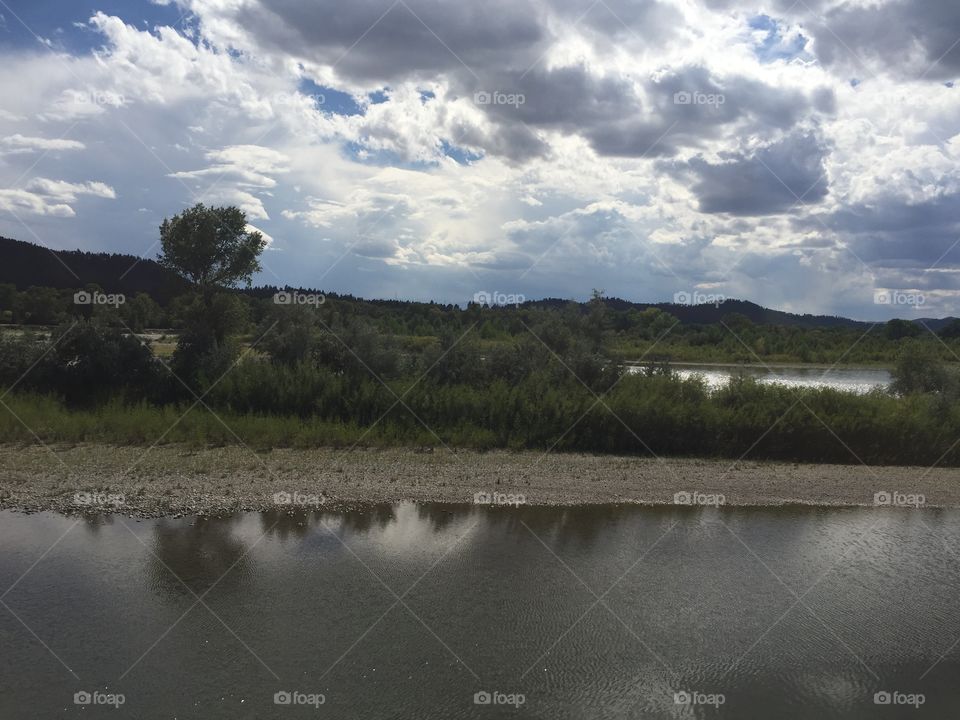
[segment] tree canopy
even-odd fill
[[[158,257],[159,264],[177,273],[193,284],[208,301],[214,290],[250,283],[254,273],[261,269],[259,258],[267,243],[262,234],[249,228],[245,213],[237,207],[209,207],[199,204],[163,221],[160,227],[161,252]]]

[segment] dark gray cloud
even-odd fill
[[[911,0],[897,0],[889,3],[858,6],[847,3],[807,19],[805,26],[815,37],[815,54],[824,64],[841,66],[853,70],[865,71],[864,62],[879,62],[895,73],[907,77],[925,77],[931,80],[953,78],[960,72],[960,4],[954,0],[930,0],[922,2]]]
[[[834,2],[827,0],[770,0],[761,11],[777,20],[798,23],[804,34],[815,41],[809,47],[823,65],[834,68],[848,77],[862,80],[870,77],[878,66],[902,78],[936,81],[955,79],[960,72],[960,4],[954,0],[896,0],[872,3]],[[746,11],[740,0],[703,0],[708,8],[719,11]]]
[[[478,128],[472,127],[460,128],[457,133],[457,143],[464,146],[482,148],[489,153],[506,158],[514,163],[521,163],[536,157],[545,157],[549,155],[550,149],[548,144],[538,136],[530,126],[518,123],[511,124],[503,122],[497,124],[493,133],[485,133]]]
[[[523,104],[489,102],[480,106],[496,126],[495,133],[464,132],[463,142],[517,162],[548,154],[549,148],[533,131],[538,128],[583,135],[601,155],[629,157],[674,155],[682,147],[697,147],[734,129],[752,132],[788,129],[809,113],[833,113],[835,102],[830,91],[822,89],[809,97],[801,91],[774,87],[743,77],[715,78],[705,67],[684,67],[654,80],[648,77],[602,76],[580,65],[548,68],[544,56],[554,39],[548,17],[563,19],[589,35],[595,48],[622,47],[622,43],[660,44],[682,29],[682,18],[673,6],[654,0],[611,0],[588,9],[572,0],[558,0],[538,5],[529,0],[495,0],[483,4],[447,2],[443,0],[406,0],[386,12],[382,2],[359,0],[332,8],[329,3],[304,3],[299,0],[258,0],[237,10],[234,18],[265,47],[331,66],[348,80],[373,85],[403,80],[432,80],[441,75],[451,83],[451,93],[475,97],[478,92],[523,96]],[[721,98],[719,102],[681,104],[675,101],[678,93]]]
[[[899,198],[878,198],[868,205],[862,204],[848,205],[831,216],[829,223],[832,228],[842,232],[864,232],[869,233],[882,232],[891,234],[910,233],[928,233],[937,229],[942,229],[946,236],[956,239],[960,223],[960,194],[951,193],[919,203],[911,203]]]
[[[233,18],[268,48],[300,56],[320,64],[336,65],[337,72],[348,79],[363,83],[382,83],[414,77],[425,79],[446,72],[481,72],[484,68],[510,62],[521,71],[533,63],[542,51],[547,37],[544,24],[535,5],[509,0],[490,0],[483,3],[456,3],[439,0],[406,0],[393,6],[378,0],[352,0],[348,2],[303,2],[299,0],[261,0],[241,7]]]
[[[380,238],[371,238],[358,241],[352,248],[352,252],[357,255],[370,258],[389,258],[395,256],[398,250],[398,246],[396,241],[392,239]]]
[[[523,104],[498,103],[492,102],[481,106],[490,117],[505,122],[521,121],[532,125],[570,130],[599,123],[639,109],[639,100],[635,95],[632,83],[622,78],[592,76],[583,66],[571,66],[547,70],[536,68],[527,73],[500,73],[489,78],[487,87],[477,89],[498,91],[504,95],[523,95]]]
[[[960,267],[960,193],[951,193],[920,202],[912,202],[896,197],[878,198],[872,202],[848,205],[820,219],[830,230],[841,236],[852,250],[866,263],[880,267],[901,267],[928,268],[936,264],[941,268]]]
[[[649,105],[644,111],[619,118],[609,118],[586,131],[595,150],[604,155],[657,157],[673,155],[680,147],[697,147],[734,129],[740,134],[757,133],[764,136],[772,132],[787,130],[813,112],[831,113],[834,109],[833,92],[819,89],[812,98],[797,90],[773,87],[741,76],[719,80],[703,68],[690,67],[646,84],[645,92]]]
[[[797,217],[793,223],[797,231],[818,233],[817,238],[805,238],[801,245],[806,249],[832,246],[851,263],[851,272],[869,273],[877,287],[954,291],[960,288],[960,193],[952,192],[920,201],[916,201],[890,194],[872,198],[867,202],[849,204],[829,213],[819,212],[815,216]]]
[[[825,175],[824,159],[828,151],[824,143],[813,132],[796,132],[775,143],[748,155],[744,154],[730,155],[722,163],[712,164],[700,158],[693,159],[685,167],[694,177],[692,189],[697,196],[701,212],[753,216],[781,213],[822,201],[828,194],[828,181]]]
[[[674,36],[684,25],[684,17],[675,6],[656,0],[608,0],[592,4],[577,0],[553,0],[552,5],[556,12],[573,22],[580,28],[591,29],[604,36],[616,38],[620,42],[639,42],[648,46],[658,45]]]
[[[336,64],[338,73],[353,81],[371,83],[384,83],[413,76],[428,77],[432,74],[464,71],[482,77],[496,69],[521,73],[543,63],[545,52],[554,39],[548,19],[561,20],[600,39],[600,49],[623,43],[639,43],[649,48],[663,44],[683,27],[683,15],[673,6],[659,0],[609,0],[592,5],[576,0],[485,0],[481,3],[440,0],[404,0],[392,6],[379,0],[353,0],[346,2],[287,0],[259,0],[241,5],[231,17],[267,47],[324,64]]]
[[[586,134],[595,150],[600,154],[632,157],[673,155],[681,146],[699,146],[707,139],[715,137],[723,127],[731,124],[741,117],[741,105],[731,98],[729,103],[723,87],[704,68],[692,67],[669,75],[656,82],[649,80],[644,84],[646,106],[637,105],[632,112],[610,115],[586,130]],[[713,102],[699,102],[700,98]]]
[[[524,96],[523,104],[489,102],[481,106],[492,120],[504,128],[520,122],[529,127],[537,127],[584,135],[600,155],[630,157],[672,156],[682,147],[697,147],[732,130],[764,134],[774,131],[787,130],[812,113],[831,114],[835,111],[835,99],[831,90],[822,87],[809,95],[797,90],[775,87],[750,79],[736,76],[720,80],[703,67],[686,67],[654,80],[646,79],[637,85],[625,78],[596,77],[581,66],[548,69],[535,69],[525,74],[499,74],[485,90]]]

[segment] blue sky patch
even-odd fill
[[[765,38],[754,46],[754,53],[761,63],[770,63],[779,60],[789,60],[805,54],[807,39],[802,34],[791,38],[788,42],[782,34],[780,24],[773,18],[762,13],[750,19],[749,25],[752,30],[758,30],[766,33]]]
[[[437,166],[437,162],[422,162],[405,160],[393,151],[381,150],[372,150],[357,142],[347,142],[343,147],[346,154],[351,160],[368,165],[383,167],[397,167],[410,170],[426,170]],[[466,165],[481,159],[481,155],[453,145],[444,140],[440,142],[442,153],[462,165]]]
[[[463,166],[474,162],[482,158],[482,154],[474,153],[463,148],[452,145],[445,140],[441,143],[443,152],[446,156],[451,158]]]
[[[309,97],[314,97],[317,106],[321,111],[341,115],[361,115],[365,113],[363,108],[352,95],[329,87],[319,85],[308,79],[302,79],[298,87],[299,92]]]
[[[89,19],[98,11],[117,17],[140,30],[151,30],[157,25],[173,26],[182,34],[190,24],[191,17],[175,4],[157,5],[145,0],[95,0],[29,0],[29,2],[11,3],[0,7],[0,44],[18,48],[39,49],[41,44],[37,36],[50,43],[54,48],[65,50],[78,55],[87,54],[103,45],[103,36],[87,26]]]

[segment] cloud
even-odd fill
[[[21,153],[41,151],[76,150],[82,150],[86,147],[82,142],[65,139],[53,139],[38,137],[28,137],[18,133],[1,139],[0,144],[7,153]]]
[[[46,215],[58,217],[73,217],[76,213],[67,203],[57,202],[43,196],[23,190],[15,189],[0,190],[0,210],[10,213],[16,217],[21,213],[36,215]]]
[[[22,189],[12,189],[0,190],[0,208],[16,215],[20,213],[58,217],[75,217],[75,212],[71,204],[76,202],[78,196],[85,195],[102,198],[115,199],[117,193],[109,186],[100,182],[71,183],[66,181],[41,178],[34,178]]]
[[[960,5],[953,2],[932,2],[918,3],[907,0],[894,0],[881,3],[842,3],[819,15],[812,14],[805,22],[815,38],[815,54],[825,65],[837,67],[856,76],[871,75],[878,68],[904,78],[933,81],[954,78],[960,71]]]
[[[534,3],[509,0],[491,0],[481,5],[430,0],[403,2],[387,7],[374,0],[358,0],[346,4],[304,3],[293,0],[261,0],[216,8],[207,6],[221,23],[230,23],[233,35],[245,33],[250,41],[267,50],[292,55],[317,66],[335,66],[338,76],[360,85],[377,86],[415,77],[426,79],[447,72],[471,74],[521,55],[534,62],[540,45],[549,37]]]
[[[809,0],[802,2],[787,0],[772,0],[766,9],[772,21],[778,20],[797,24],[812,41],[809,46],[818,61],[848,78],[868,79],[880,73],[889,74],[902,79],[936,81],[955,77],[960,69],[960,44],[955,42],[960,35],[960,6],[953,2],[913,2],[909,0],[882,0],[875,2],[835,2],[831,0]],[[733,0],[707,0],[708,7],[726,11],[748,12],[747,6]]]
[[[620,117],[611,114],[588,133],[592,144],[600,154],[639,157],[654,157],[674,154],[684,147],[696,148],[729,134],[762,133],[768,135],[791,128],[819,107],[830,107],[821,92],[815,98],[798,89],[780,88],[752,79],[740,76],[721,78],[702,67],[688,67],[647,81],[644,88],[645,112],[636,112]]]
[[[748,216],[766,215],[788,211],[821,202],[829,193],[824,160],[828,149],[812,132],[798,132],[773,144],[750,152],[729,155],[720,163],[710,163],[696,157],[686,164],[694,178],[691,190],[697,196],[700,211],[706,213],[725,213]]]
[[[276,249],[271,247],[274,242],[274,238],[269,234],[260,228],[248,223],[245,229],[246,232],[250,233],[255,232],[259,232],[263,238],[266,242],[269,249]]]
[[[214,163],[202,169],[169,173],[169,177],[184,181],[193,181],[199,192],[196,200],[210,203],[235,204],[247,213],[253,219],[263,220],[270,219],[261,198],[253,193],[276,187],[277,181],[270,175],[288,172],[289,159],[282,153],[266,147],[254,145],[233,145],[221,149],[207,152],[205,157]]]
[[[38,34],[84,32],[83,43],[61,42],[58,50],[5,48],[0,79],[0,188],[0,208],[25,218],[46,237],[90,238],[89,248],[142,253],[156,242],[156,222],[198,201],[241,206],[252,223],[275,238],[265,281],[313,284],[362,295],[464,300],[484,286],[535,296],[587,296],[593,286],[635,300],[660,300],[697,286],[793,310],[875,315],[871,287],[930,287],[947,294],[960,273],[955,217],[960,217],[960,93],[945,84],[956,74],[954,9],[933,4],[772,0],[764,5],[718,0],[606,0],[591,7],[575,0],[496,0],[482,5],[425,0],[300,3],[293,0],[190,0],[190,21],[174,28],[147,19],[142,7],[95,13],[82,32],[55,12]],[[0,234],[24,233],[16,218],[0,211]]]
[[[27,183],[26,190],[70,202],[74,201],[77,195],[89,195],[102,198],[115,199],[116,194],[113,188],[101,182],[94,182],[75,183],[59,180],[52,180],[44,178],[35,178]]]
[[[441,84],[444,101],[472,101],[480,94],[522,96],[523,103],[476,103],[474,109],[486,116],[487,125],[461,115],[455,142],[519,162],[551,155],[548,140],[537,133],[538,129],[581,135],[602,155],[634,157],[668,155],[751,124],[751,128],[790,127],[803,115],[829,106],[829,89],[821,89],[815,101],[801,90],[778,88],[736,72],[716,73],[698,64],[665,72],[653,64],[640,72],[624,72],[616,63],[607,69],[604,62],[558,62],[551,54],[572,41],[571,34],[585,31],[590,53],[608,54],[611,41],[622,47],[660,48],[677,38],[684,14],[670,2],[612,2],[585,13],[566,0],[542,5],[529,2],[504,2],[482,9],[434,0],[396,4],[386,12],[373,2],[355,2],[331,15],[327,7],[280,0],[259,0],[228,8],[211,5],[209,26],[230,40],[269,54],[283,53],[304,63],[307,73],[324,82],[345,82],[361,93],[374,89]],[[340,123],[339,132],[356,129],[355,140],[377,151],[397,144],[385,127],[371,128],[372,117],[391,113],[390,105],[371,105],[361,119]],[[722,105],[677,107],[673,96],[680,91],[719,94],[727,101]],[[436,114],[450,105],[434,103],[433,118],[424,117],[410,103],[421,128],[437,127],[449,141],[453,126]],[[402,156],[421,158],[405,142]],[[434,156],[440,138],[421,138],[432,143]]]

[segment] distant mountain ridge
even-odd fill
[[[797,314],[765,308],[751,301],[730,299],[718,304],[689,305],[670,303],[638,303],[615,298],[605,298],[605,302],[612,308],[619,310],[656,308],[669,313],[685,324],[718,324],[724,316],[736,313],[744,316],[756,324],[810,327],[861,327],[865,330],[872,323],[835,316]],[[570,301],[560,299],[550,298],[527,304],[542,307],[561,306]]]
[[[72,251],[54,250],[37,244],[0,237],[0,283],[14,284],[20,291],[32,286],[50,287],[60,289],[78,289],[90,284],[97,284],[105,293],[121,293],[132,296],[139,292],[146,293],[162,304],[185,291],[186,284],[180,277],[159,265],[156,261],[125,254],[93,253],[78,250]]]
[[[0,283],[11,283],[21,291],[31,286],[42,286],[63,289],[78,289],[92,283],[97,285],[105,292],[132,295],[143,291],[163,305],[186,290],[186,284],[182,279],[153,260],[126,254],[55,250],[33,243],[0,237]],[[740,314],[756,324],[788,326],[866,328],[872,323],[836,316],[797,314],[766,308],[747,300],[727,300],[719,304],[687,305],[671,303],[638,303],[616,298],[604,298],[609,307],[620,310],[657,308],[674,316],[685,324],[716,324],[729,314]],[[572,301],[558,298],[546,298],[523,303],[530,307],[565,307]],[[926,324],[932,331],[938,331],[955,318],[919,318],[912,322]],[[327,293],[331,297],[375,304],[408,304],[398,300],[366,300],[354,296]],[[259,297],[265,297],[285,288],[261,286],[244,291]],[[317,292],[311,289],[298,288],[304,292]]]
[[[943,318],[919,318],[912,320],[915,323],[924,325],[932,331],[937,333],[957,318],[950,316]]]

